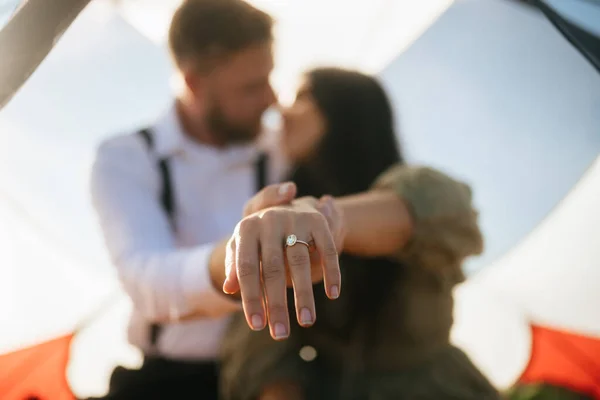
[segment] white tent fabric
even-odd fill
[[[600,338],[600,315],[597,308],[600,303],[600,258],[600,213],[598,209],[600,198],[600,156],[595,161],[575,188],[535,230],[513,250],[471,279],[456,291],[456,324],[453,331],[453,340],[461,346],[498,386],[506,387],[519,377],[529,360],[530,336],[529,323],[536,324]]]
[[[475,283],[488,285],[509,297],[527,314],[531,321],[548,326],[600,337],[600,316],[597,309],[600,304],[600,247],[597,242],[600,237],[600,213],[598,209],[600,198],[600,156],[595,161],[575,188],[535,230],[513,250],[473,278]]]
[[[600,316],[592,311],[599,302],[600,280],[586,279],[597,274],[598,247],[594,245],[593,222],[588,225],[581,218],[595,221],[600,215],[591,205],[598,200],[598,182],[588,182],[586,191],[579,184],[576,196],[589,203],[570,207],[568,212],[554,208],[572,188],[600,152],[600,114],[591,111],[600,103],[600,76],[539,12],[513,2],[462,0],[454,3],[429,29],[380,74],[396,103],[403,143],[413,161],[436,165],[466,179],[473,184],[486,240],[486,253],[471,262],[471,269],[486,268],[457,290],[453,340],[467,351],[498,387],[507,388],[518,378],[529,360],[530,340],[529,322],[543,323],[600,336]],[[542,220],[532,237],[520,242]],[[516,245],[520,247],[505,258],[498,259]],[[558,221],[559,216],[569,212],[573,214]],[[571,298],[570,288],[579,293]],[[550,254],[543,245],[554,250]]]
[[[381,76],[397,106],[400,132],[407,152],[413,162],[433,164],[467,180],[476,187],[475,198],[481,213],[481,221],[486,240],[486,249],[483,256],[471,261],[469,268],[473,270],[489,264],[518,243],[569,191],[600,151],[600,113],[596,111],[600,102],[600,76],[593,68],[563,37],[540,12],[515,2],[502,0],[461,0],[455,2],[416,42],[382,71]]]
[[[4,195],[0,207],[0,254],[2,254],[2,267],[0,271],[0,302],[3,306],[0,310],[0,324],[2,331],[0,338],[0,354],[18,347],[28,346],[69,332],[81,321],[84,316],[96,307],[98,299],[105,299],[110,293],[105,290],[109,286],[95,275],[79,268],[80,261],[65,253],[61,244],[38,230],[16,206],[7,202]]]
[[[339,0],[305,0],[301,1],[247,0],[272,15],[276,19],[275,34],[277,39],[275,46],[276,68],[272,76],[273,83],[283,100],[289,100],[295,89],[298,74],[312,66],[333,64],[355,68],[372,73],[379,71],[422,32],[451,4],[453,0],[432,0],[417,2],[410,0],[357,0],[353,1]],[[142,32],[155,42],[161,45],[165,43],[171,14],[182,1],[178,0],[121,0],[116,1],[125,17]]]
[[[75,338],[69,375],[73,388],[80,396],[102,394],[106,388],[110,371],[118,362],[133,366],[140,361],[139,355],[127,344],[125,329],[129,304],[121,293],[113,270],[109,265],[88,197],[88,174],[96,145],[103,137],[147,123],[166,107],[170,98],[169,78],[171,71],[168,58],[163,50],[147,40],[104,3],[96,2],[84,11],[35,74],[0,114],[0,203],[1,209],[0,236],[0,297],[3,301],[0,316],[3,329],[0,335],[0,352],[49,339],[73,329],[109,302],[98,319]],[[25,210],[19,214],[16,205]]]
[[[314,0],[291,2],[256,0],[257,5],[274,14],[278,20],[277,69],[273,79],[285,98],[290,96],[297,73],[311,65],[325,63],[378,72],[393,58],[380,75],[396,103],[404,145],[411,160],[436,165],[470,181],[474,185],[488,246],[485,255],[472,264],[473,268],[495,263],[457,291],[455,338],[501,388],[512,383],[527,362],[529,351],[528,321],[537,321],[598,334],[600,325],[591,308],[569,313],[569,305],[580,306],[600,291],[591,269],[598,255],[593,249],[594,225],[574,225],[581,216],[560,211],[573,202],[569,212],[587,210],[588,223],[598,225],[598,211],[590,206],[598,197],[598,182],[586,178],[577,188],[576,197],[553,211],[553,207],[569,192],[600,150],[600,114],[594,111],[600,103],[600,77],[536,10],[503,0],[431,0],[427,2]],[[0,311],[0,322],[15,326],[0,334],[0,350],[4,351],[65,332],[91,313],[118,285],[106,259],[87,197],[87,176],[96,143],[105,136],[146,124],[170,102],[169,78],[172,71],[163,43],[166,13],[160,21],[154,18],[173,2],[145,0],[123,6],[126,22],[108,2],[94,2],[77,20],[53,52],[7,107],[0,112],[0,186],[10,197],[0,197],[0,298],[12,308]],[[117,361],[135,366],[140,356],[126,344],[124,332],[129,304],[121,293],[113,295],[115,304],[76,339],[69,377],[78,396],[99,395],[105,390],[108,374]],[[544,294],[544,288],[580,292],[574,303],[562,296],[553,299]],[[549,213],[549,219],[509,255],[500,259]],[[540,247],[548,242],[567,257],[570,252],[582,258],[563,258]],[[14,202],[27,211],[27,218],[15,212]],[[128,24],[128,20],[157,41],[152,41]],[[13,322],[23,315],[30,320],[26,323]],[[52,309],[69,311],[58,318]],[[37,336],[21,336],[30,328]],[[143,22],[159,28],[148,31]],[[382,14],[385,22],[374,24]]]

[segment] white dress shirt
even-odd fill
[[[186,137],[182,130],[174,107],[150,129],[154,143],[154,150],[150,152],[143,138],[137,132],[112,138],[101,144],[92,171],[91,187],[93,203],[98,215],[106,245],[124,288],[134,303],[129,329],[129,341],[146,352],[150,351],[149,324],[154,321],[172,320],[163,326],[157,346],[159,354],[174,359],[213,359],[218,353],[221,339],[231,312],[240,309],[240,305],[213,288],[208,271],[208,262],[214,243],[230,236],[241,218],[244,204],[256,191],[255,163],[260,151],[258,145],[217,149],[199,144]],[[168,157],[175,207],[175,232],[171,226],[159,199],[162,184],[156,159]],[[273,182],[282,177],[284,168],[279,155],[268,149],[262,149],[269,153],[268,181]],[[206,313],[206,318],[177,323],[178,318],[194,311]]]

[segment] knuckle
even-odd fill
[[[263,302],[261,298],[259,297],[253,296],[249,296],[251,297],[244,298],[242,299],[242,303],[245,309],[257,310],[262,308],[263,306]]]
[[[329,261],[336,260],[338,259],[338,253],[336,247],[332,245],[327,245],[323,250],[323,255],[322,255],[325,259]]]
[[[265,211],[262,215],[262,219],[266,222],[270,223],[277,222],[282,219],[282,212],[279,210],[274,209],[270,209]]]
[[[323,214],[319,213],[306,213],[311,215],[308,217],[310,218],[313,224],[317,226],[321,226],[325,225],[326,226],[328,225],[328,221],[326,217]]]
[[[301,253],[297,253],[289,254],[288,256],[288,260],[290,267],[297,268],[295,269],[302,267],[308,267],[310,262],[310,255],[303,252]]]
[[[288,308],[287,307],[284,303],[278,302],[272,302],[268,304],[269,313],[272,314],[284,314],[288,312]]]
[[[295,291],[295,296],[303,302],[307,302],[311,300],[314,295],[312,288],[313,287],[304,287],[300,288],[296,288]]]
[[[274,280],[279,279],[284,275],[283,263],[269,263],[271,262],[263,264],[263,277],[265,281],[270,281]]]
[[[238,267],[238,277],[239,279],[243,279],[251,276],[256,274],[257,269],[258,270],[256,262],[254,262],[250,260],[244,259],[246,260],[240,260]]]
[[[283,253],[282,255],[280,251],[269,251],[265,252],[265,257],[263,261],[263,266],[273,266],[268,268],[282,267],[284,266],[284,262]]]
[[[247,233],[252,231],[256,229],[258,221],[257,217],[253,216],[251,216],[243,219],[239,222],[238,227],[238,232],[241,234]]]

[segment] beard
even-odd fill
[[[224,144],[246,144],[255,140],[261,132],[262,122],[261,118],[258,118],[256,122],[242,124],[231,121],[231,119],[227,118],[220,107],[215,105],[215,106],[211,108],[207,115],[207,122],[209,130]]]

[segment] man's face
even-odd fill
[[[204,98],[206,123],[211,132],[228,144],[249,142],[255,139],[261,131],[262,114],[276,101],[269,79],[270,74],[273,68],[273,60],[271,43],[254,46],[236,53],[215,68],[208,79]]]

